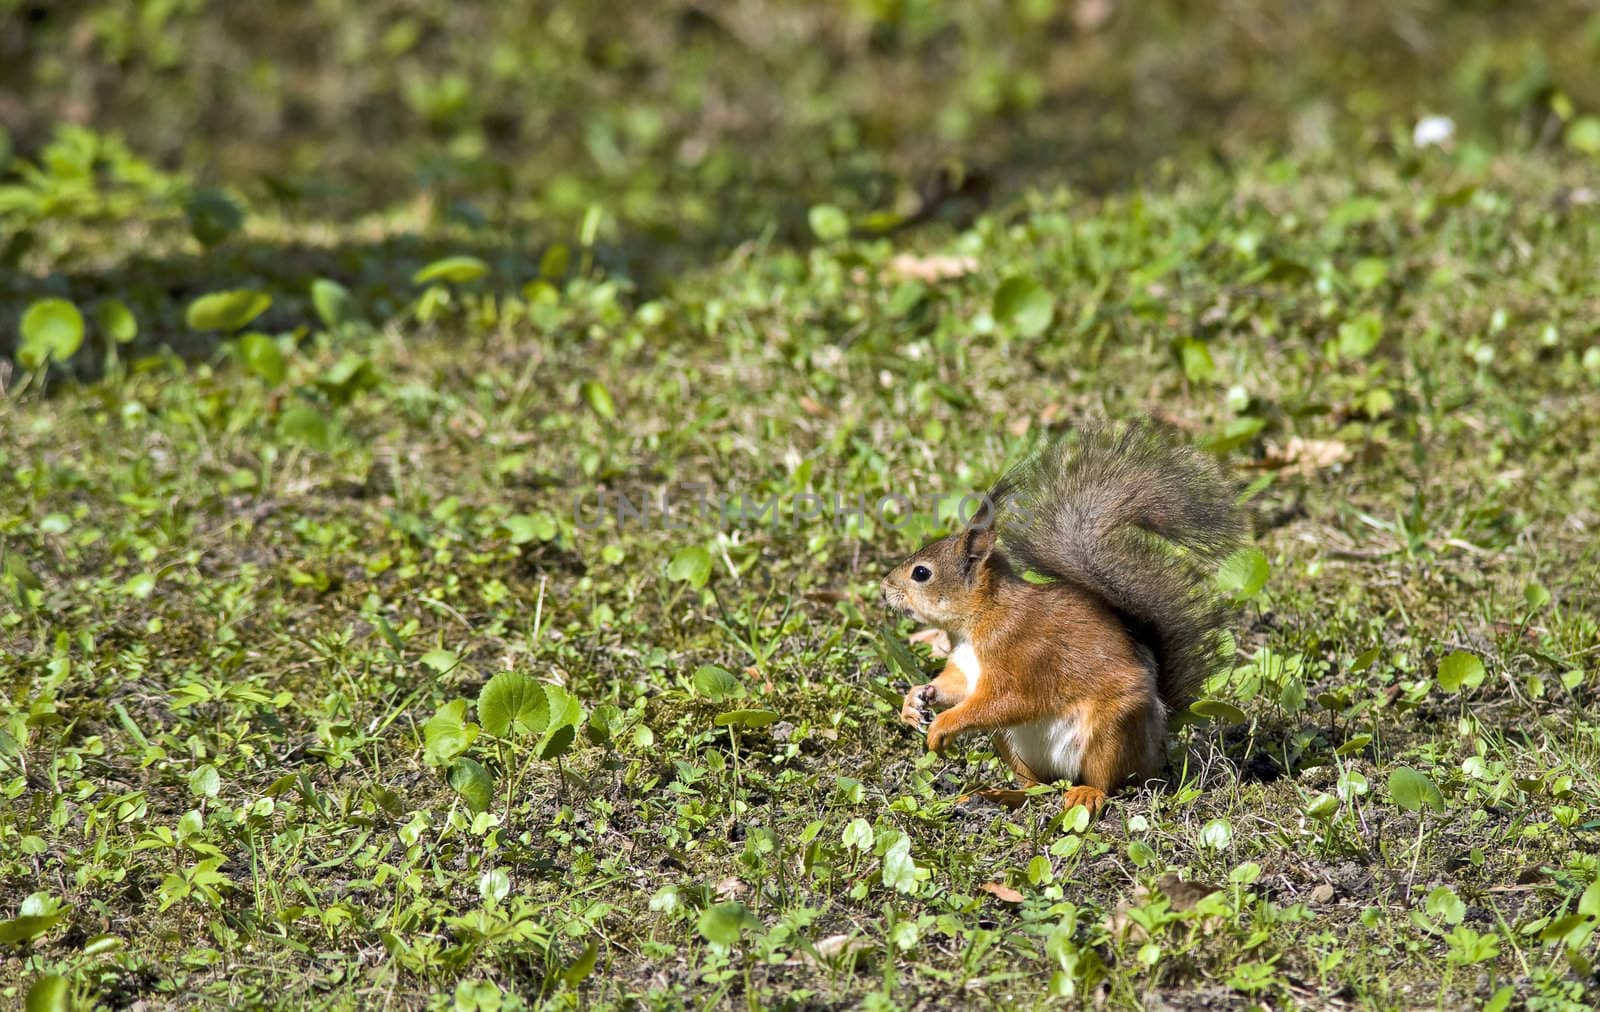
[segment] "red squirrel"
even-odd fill
[[[1109,795],[1127,783],[1157,776],[1163,767],[1168,714],[1187,705],[1222,660],[1219,653],[1227,611],[1210,590],[1209,572],[1238,542],[1244,530],[1231,485],[1211,458],[1174,442],[1151,422],[1083,427],[1074,449],[1063,437],[1046,441],[1004,474],[988,494],[983,511],[960,532],[929,544],[897,566],[881,583],[887,605],[950,634],[952,650],[941,675],[907,692],[900,716],[915,727],[927,725],[927,748],[939,752],[961,733],[992,731],[994,748],[1026,785],[1071,781],[1064,805],[1083,805],[1096,815]]]

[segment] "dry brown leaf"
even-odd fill
[[[1304,439],[1295,435],[1281,446],[1269,442],[1262,459],[1252,462],[1252,466],[1264,469],[1281,470],[1287,473],[1308,475],[1346,461],[1350,456],[1347,444],[1338,440],[1322,440]]]
[[[807,413],[816,417],[826,417],[832,414],[831,410],[810,397],[802,394],[798,399],[799,406]]]
[[[996,882],[989,882],[980,886],[981,890],[988,893],[1003,902],[1011,904],[1020,904],[1024,897],[1018,890]]]
[[[717,883],[715,890],[716,898],[720,901],[727,901],[735,899],[743,895],[749,891],[749,887],[735,876],[730,876]]]
[[[1080,0],[1073,6],[1072,17],[1075,26],[1082,32],[1089,33],[1096,31],[1106,23],[1114,12],[1115,6],[1112,0]]]
[[[952,650],[952,644],[948,634],[945,630],[934,628],[928,628],[913,633],[909,638],[909,643],[924,643],[929,645],[932,655],[936,658],[948,657]]]
[[[862,941],[852,934],[834,934],[818,941],[815,946],[818,954],[828,959],[832,959],[849,950],[864,947]]]
[[[973,273],[978,269],[978,261],[971,256],[943,255],[920,256],[902,252],[891,258],[887,266],[887,273],[898,280],[913,280],[931,283],[957,278]]]
[[[1219,891],[1219,887],[1201,882],[1186,882],[1174,873],[1169,872],[1157,877],[1156,886],[1168,899],[1173,909],[1183,911],[1191,910],[1200,900],[1214,892]]]
[[[1027,433],[1031,426],[1031,419],[1024,415],[1013,421],[1008,427],[1009,432],[1016,438],[1021,438]]]

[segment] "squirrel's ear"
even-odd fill
[[[970,584],[979,568],[992,552],[995,542],[995,531],[992,524],[981,528],[976,526],[969,527],[963,541],[963,556],[961,562],[961,568],[963,579]]]

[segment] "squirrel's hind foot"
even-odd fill
[[[956,798],[956,805],[964,807],[975,807],[979,804],[988,802],[1010,810],[1018,810],[1027,803],[1029,796],[1026,790],[1008,788],[986,788]]]
[[[1080,785],[1069,788],[1063,795],[1063,810],[1068,811],[1080,805],[1087,809],[1092,817],[1098,817],[1107,800],[1107,794],[1098,788],[1084,785]]]

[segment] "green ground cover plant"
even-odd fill
[[[1439,1007],[1581,1009],[1600,999],[1600,154],[1600,19],[1580,5],[1419,4],[1340,18],[1341,5],[1305,4],[1297,21],[1259,4],[664,4],[608,22],[586,4],[311,4],[278,19],[202,2],[42,6],[0,0],[32,45],[2,34],[0,185],[0,995],[8,1006],[436,1008]],[[1093,415],[1154,414],[1215,454],[1238,480],[1254,538],[1217,576],[1237,608],[1230,665],[1173,734],[1171,783],[1118,797],[1099,822],[1045,800],[1016,813],[954,800],[1009,776],[979,739],[937,757],[895,716],[910,680],[938,663],[879,602],[876,582],[1041,433]],[[888,494],[947,497],[944,511],[877,512]],[[1451,113],[1451,139],[1419,145],[1418,116]],[[662,498],[717,508],[618,513]]]

